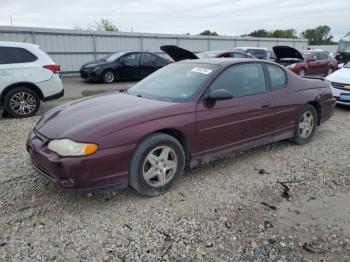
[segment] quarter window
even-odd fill
[[[272,90],[276,90],[284,87],[286,83],[286,75],[283,69],[279,67],[274,65],[268,64],[267,66],[271,82],[271,88]]]
[[[1,50],[1,52],[6,59],[4,60],[8,60],[5,62],[11,64],[20,63],[27,63],[36,61],[38,58],[33,54],[27,50],[22,48],[12,47],[2,47]]]
[[[210,91],[221,89],[225,89],[231,92],[234,97],[237,97],[261,93],[266,91],[266,85],[263,68],[261,64],[253,63],[248,63],[246,64],[235,65],[225,70],[213,83],[210,87]]]

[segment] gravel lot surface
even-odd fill
[[[130,189],[119,192],[111,192],[85,195],[65,192],[34,172],[25,149],[26,136],[39,117],[18,120],[6,118],[0,120],[0,261],[289,261],[350,261],[350,109],[338,107],[333,118],[318,129],[311,143],[304,146],[298,146],[285,141],[257,148],[186,172],[170,192],[159,197],[149,198],[142,197]]]

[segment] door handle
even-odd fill
[[[270,102],[266,102],[262,104],[261,107],[262,108],[267,108],[271,106],[271,103]]]

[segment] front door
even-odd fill
[[[140,64],[140,73],[141,77],[145,77],[151,74],[152,73],[157,69],[157,65],[158,57],[152,54],[148,53],[143,53],[141,57]]]
[[[197,154],[202,155],[214,151],[218,151],[230,148],[242,146],[257,142],[258,143],[265,139],[266,144],[271,141],[271,135],[273,131],[273,113],[272,108],[273,104],[273,100],[271,95],[267,88],[267,84],[262,64],[258,63],[243,63],[245,64],[234,65],[224,71],[212,84],[208,89],[207,94],[211,91],[218,89],[225,89],[231,92],[234,98],[228,100],[212,102],[204,101],[199,102],[197,108]]]
[[[140,54],[138,53],[132,53],[124,56],[119,59],[118,70],[118,77],[126,79],[136,79],[140,78],[140,72],[139,68],[140,58]]]

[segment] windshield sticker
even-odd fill
[[[211,69],[203,68],[196,67],[194,68],[190,71],[203,74],[207,75],[211,73],[212,71]]]

